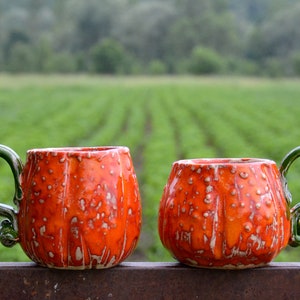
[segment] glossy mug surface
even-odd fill
[[[263,159],[200,159],[182,160],[174,162],[171,172],[160,202],[159,215],[159,233],[162,243],[177,260],[185,264],[196,267],[225,268],[231,269],[248,268],[264,265],[269,262],[289,243],[293,246],[299,245],[299,204],[290,210],[289,205],[291,201],[286,182],[285,175],[290,165],[299,155],[300,149],[296,148],[286,156],[279,171],[274,161]]]
[[[16,190],[14,201],[18,209],[2,204],[0,206],[0,215],[7,218],[1,222],[0,239],[5,246],[12,246],[18,241],[30,259],[41,265],[52,268],[75,269],[105,268],[112,267],[126,259],[134,250],[140,234],[141,224],[141,205],[138,184],[128,147],[55,148],[37,149],[28,150],[26,162],[24,166],[16,153],[6,146],[0,146],[0,156],[9,163],[14,174]]]

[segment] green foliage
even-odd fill
[[[211,49],[197,46],[193,51],[191,56],[190,65],[190,71],[194,74],[213,74],[218,73],[222,70],[223,66],[223,61],[220,55],[215,51]]]
[[[127,50],[129,52],[139,60],[144,63],[147,63],[152,60],[156,59],[165,60],[168,58],[169,54],[170,45],[168,45],[168,40],[169,32],[176,17],[176,9],[172,1],[159,1],[139,1],[134,5],[128,7],[120,16],[118,22],[117,20],[113,36],[121,42]]]
[[[29,72],[34,70],[35,59],[34,55],[33,50],[30,44],[20,43],[15,43],[12,48],[9,57],[7,67],[8,71],[15,73],[25,72]]]
[[[42,73],[47,72],[54,69],[53,60],[56,60],[55,55],[50,42],[45,38],[41,38],[38,42],[35,47],[35,53],[36,57],[35,61],[36,67],[36,71]],[[58,56],[60,56],[60,53],[58,53]],[[61,67],[59,66],[55,65],[57,66],[55,67]]]
[[[178,159],[200,157],[257,157],[273,159],[279,165],[282,158],[289,150],[299,145],[300,138],[299,127],[300,104],[298,100],[300,91],[299,80],[269,79],[216,78],[212,77],[134,77],[60,76],[14,76],[10,77],[2,75],[0,79],[0,116],[1,120],[0,143],[12,147],[24,161],[27,149],[38,147],[121,145],[129,146],[138,178],[143,206],[143,227],[138,249],[148,260],[159,261],[172,259],[162,246],[157,233],[157,217],[159,202],[173,162]],[[12,206],[14,184],[10,168],[4,161],[0,159],[0,173],[1,201]],[[296,203],[300,194],[300,172],[299,163],[295,162],[288,174],[289,187]],[[19,246],[9,249],[0,246],[0,261],[23,261],[27,259]],[[300,261],[299,249],[288,248],[276,259],[282,261]]]
[[[125,52],[122,46],[117,41],[109,39],[104,39],[101,43],[97,44],[91,48],[91,69],[97,73],[111,74],[115,74],[121,71],[123,67],[123,64],[125,60]]]
[[[73,73],[77,70],[77,66],[76,61],[72,54],[64,52],[53,55],[51,55],[48,59],[43,67],[43,71],[51,73]]]
[[[286,7],[264,22],[260,26],[255,29],[249,39],[248,44],[247,56],[253,60],[257,61],[260,65],[261,70],[261,74],[266,74],[275,77],[287,75],[298,75],[296,70],[293,66],[293,62],[286,58],[288,58],[300,50],[300,32],[294,28],[299,28],[300,24],[299,14],[300,12],[300,3],[298,2],[291,6]]]
[[[2,51],[0,49],[0,72],[4,70],[4,60]]]
[[[264,74],[265,74],[271,77],[279,77],[283,75],[284,66],[281,60],[274,58],[268,58],[265,63],[265,67]]]
[[[222,72],[229,74],[239,73],[247,75],[266,75],[271,77],[290,76],[300,76],[291,59],[287,58],[300,51],[300,23],[299,19],[300,7],[299,0],[203,0],[133,1],[85,0],[46,1],[18,0],[12,1],[0,0],[0,52],[3,56],[1,70],[12,72],[84,72],[136,74],[176,73],[199,72],[187,67],[187,61],[194,59],[193,49],[198,46],[217,52],[226,60],[230,56],[236,63],[228,63]],[[111,46],[112,53],[101,54],[108,62],[98,58],[100,44],[109,40],[116,44]],[[120,51],[123,62],[114,62]],[[161,62],[160,66],[153,62]],[[105,52],[103,48],[100,52]]]
[[[292,58],[292,66],[296,75],[300,76],[300,51],[298,52],[293,54],[291,60]]]
[[[149,73],[153,75],[157,75],[166,74],[167,70],[166,66],[165,65],[162,61],[158,60],[154,60],[150,62],[149,67]]]
[[[259,75],[261,70],[255,61],[247,59],[243,59],[239,57],[231,56],[226,59],[225,60],[225,65],[226,73],[232,74],[236,74],[253,75]]]

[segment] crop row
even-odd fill
[[[299,122],[300,106],[297,99],[300,89],[293,85],[280,88],[275,83],[256,86],[232,86],[218,83],[217,87],[205,83],[199,84],[153,84],[153,82],[134,85],[121,85],[117,83],[108,85],[87,85],[33,86],[17,89],[7,88],[0,91],[0,114],[1,120],[0,143],[13,147],[25,159],[25,149],[36,147],[65,146],[125,145],[130,148],[140,187],[143,205],[143,229],[139,249],[150,260],[169,260],[170,256],[162,249],[157,232],[157,216],[159,201],[168,178],[172,163],[178,159],[198,157],[234,157],[249,156],[270,158],[279,163],[285,153],[300,143]],[[13,188],[12,177],[8,166],[0,159],[1,198],[8,202]],[[294,195],[300,195],[300,173],[296,163],[289,175],[290,187]],[[24,259],[13,252],[0,248],[0,260],[9,259]]]
[[[218,155],[226,157],[240,157],[247,156],[271,158],[279,163],[283,156],[300,141],[299,131],[297,130],[299,106],[292,111],[294,100],[290,100],[289,105],[285,102],[274,99],[259,99],[253,98],[247,101],[243,101],[239,99],[202,99],[197,101],[196,95],[190,100],[187,96],[180,97],[177,93],[175,98],[168,94],[163,98],[159,100],[160,105],[152,105],[152,111],[160,109],[164,111],[159,127],[154,126],[152,130],[160,130],[154,139],[159,138],[164,144],[165,157],[157,158],[156,164],[161,166],[161,171],[156,173],[155,180],[165,182],[171,164],[167,164],[168,160],[167,154],[171,152],[176,159],[196,157],[214,157]],[[289,185],[293,194],[300,195],[299,178],[299,171],[290,170]],[[158,200],[158,193],[146,193],[146,199],[150,199],[150,204]],[[151,184],[153,188],[162,184]],[[175,142],[175,152],[171,150]],[[157,110],[154,115],[161,116]],[[154,251],[157,255],[162,255],[156,252]],[[174,140],[168,142],[168,139]],[[150,171],[148,176],[152,175]]]

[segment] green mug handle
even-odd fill
[[[288,188],[288,186],[286,176],[290,166],[300,155],[300,147],[296,147],[287,154],[283,159],[280,166],[281,181],[282,181],[285,197],[289,205],[291,205],[292,201],[292,196]],[[290,211],[291,215],[291,230],[289,244],[290,246],[295,247],[300,246],[300,203],[298,203],[293,207],[292,207]]]
[[[20,183],[20,175],[23,169],[23,165],[21,160],[19,156],[10,148],[4,145],[0,145],[0,155],[9,165],[12,171],[14,177],[15,187],[15,191],[13,199],[15,206],[16,204],[17,209],[15,209],[11,206],[1,203],[0,204],[0,217],[6,218],[0,222],[0,241],[3,245],[7,247],[11,247],[18,242],[18,228],[16,215],[18,211],[19,207],[19,203],[22,197],[22,191]]]

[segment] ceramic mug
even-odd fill
[[[0,239],[3,245],[12,246],[18,242],[30,259],[40,265],[52,268],[75,269],[106,268],[115,266],[129,256],[133,251],[139,238],[141,226],[141,205],[138,184],[128,147],[82,147],[32,149],[27,151],[27,158],[24,167],[19,157],[13,150],[0,144],[0,157],[4,158],[10,166],[14,176],[15,184],[15,192],[14,201],[16,208],[0,203],[0,216],[6,218],[1,222]]]
[[[286,174],[291,164],[300,154],[300,147],[293,149],[283,160],[279,170],[273,160],[244,158],[238,159],[227,158],[215,159],[199,159],[181,160],[174,162],[160,202],[158,223],[160,239],[165,248],[179,261],[187,265],[198,267],[223,268],[235,269],[259,266],[267,264],[287,245],[298,246],[300,242],[300,209],[298,204],[290,210],[291,196],[287,187]]]

